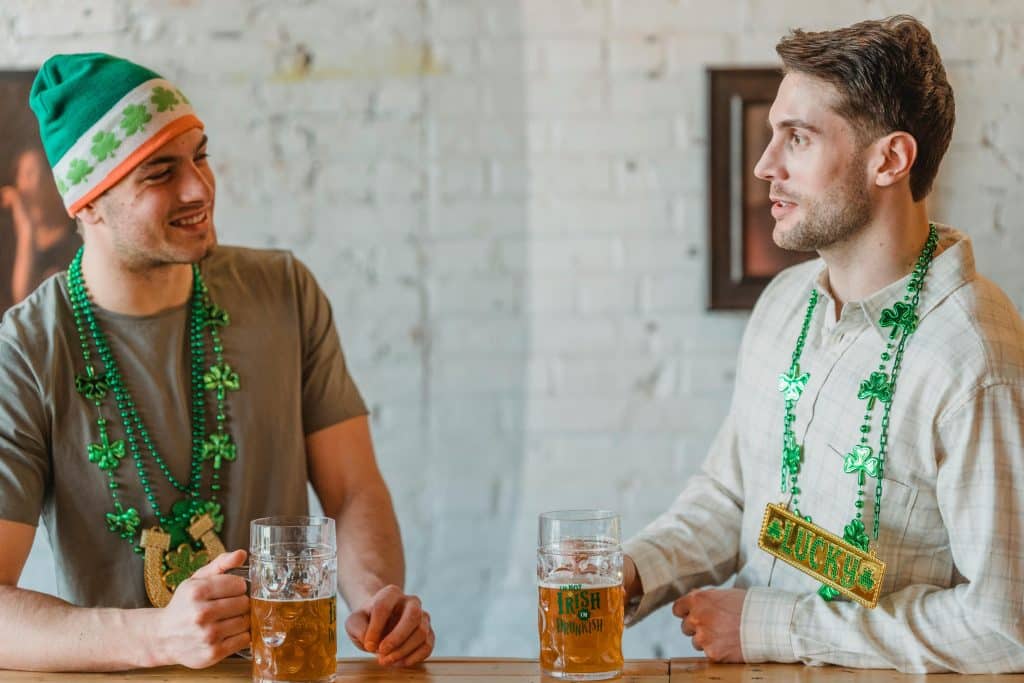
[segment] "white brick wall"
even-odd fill
[[[224,242],[291,248],[308,262],[333,302],[351,366],[371,407],[380,463],[394,491],[408,552],[410,589],[422,593],[436,620],[439,654],[536,655],[533,552],[536,513],[559,506],[607,506],[620,510],[629,534],[664,508],[700,462],[728,401],[744,314],[706,314],[706,64],[772,63],[776,40],[789,26],[820,27],[909,10],[932,26],[957,94],[959,124],[932,202],[933,215],[972,232],[981,269],[1024,303],[1024,277],[1014,260],[1024,243],[1016,224],[1024,207],[1018,190],[1024,177],[1024,92],[1016,86],[1024,55],[1024,5],[1014,0],[873,0],[823,3],[806,0],[500,0],[312,0],[305,2],[114,0],[7,0],[0,5],[0,68],[30,68],[57,51],[106,50],[140,60],[180,83],[206,119],[219,183],[218,223]],[[626,634],[625,651],[631,657],[685,655],[693,651],[664,611]],[[24,584],[44,589],[53,582],[45,544],[36,544]]]

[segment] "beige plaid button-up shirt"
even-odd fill
[[[749,662],[774,661],[897,669],[908,672],[1024,672],[1024,425],[1024,325],[1014,305],[996,285],[976,274],[970,240],[952,229],[940,227],[940,249],[926,278],[918,310],[920,325],[908,342],[891,410],[889,445],[884,471],[880,535],[871,545],[887,564],[879,606],[870,610],[848,600],[822,601],[812,578],[759,550],[757,540],[766,503],[787,500],[780,490],[783,404],[777,377],[788,369],[812,286],[821,293],[799,366],[811,377],[796,410],[795,434],[805,447],[800,482],[800,511],[838,535],[854,515],[857,475],[842,473],[843,454],[858,442],[865,403],[857,398],[859,385],[877,366],[890,329],[878,326],[880,312],[904,296],[907,279],[896,282],[864,300],[845,304],[838,320],[820,259],[781,273],[762,294],[744,335],[732,405],[701,472],[690,480],[671,508],[625,545],[636,564],[646,593],[629,615],[630,623],[695,588],[721,584],[734,575],[737,587],[747,588],[741,623],[742,652]],[[874,480],[867,479],[864,518],[869,534],[873,525]],[[881,406],[876,406],[870,444],[877,450]]]

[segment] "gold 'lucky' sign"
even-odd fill
[[[758,544],[761,549],[838,591],[849,598],[869,608],[876,607],[879,597],[886,564],[877,558],[873,552],[865,552],[824,529],[794,514],[779,504],[768,504],[763,521]]]

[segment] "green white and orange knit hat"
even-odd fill
[[[41,139],[59,191],[69,214],[73,217],[87,204],[117,183],[158,148],[189,129],[204,126],[195,114],[188,99],[173,85],[152,71],[124,59],[101,53],[54,55],[40,69],[31,88],[29,103],[39,122]]]

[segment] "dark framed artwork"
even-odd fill
[[[816,256],[815,254],[786,251],[776,246],[772,238],[774,220],[770,213],[769,184],[753,176],[753,169],[769,141],[768,113],[784,74],[778,68],[708,68],[710,141],[708,166],[709,178],[709,225],[710,263],[709,310],[750,309],[763,289],[776,274],[787,267]]]
[[[26,296],[49,276],[66,268],[81,242],[73,219],[69,218],[56,187],[39,136],[37,122],[27,102],[35,71],[0,71],[0,314]]]

